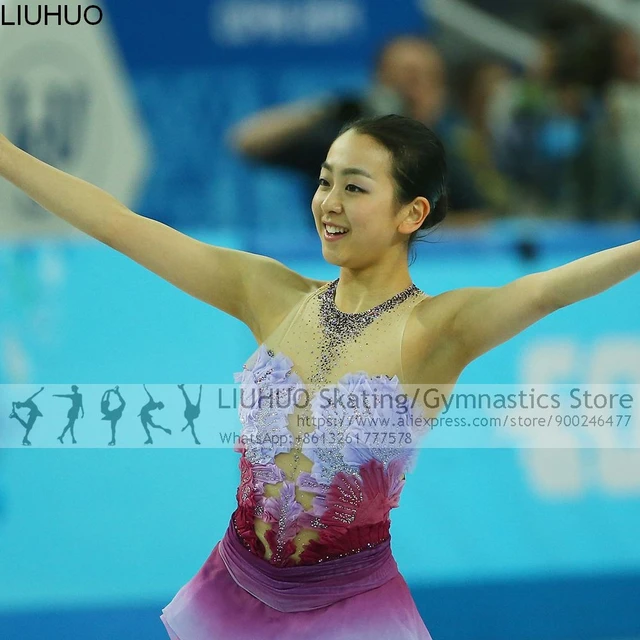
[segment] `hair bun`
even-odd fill
[[[444,220],[448,211],[448,193],[445,191],[437,200],[435,206],[426,218],[420,228],[422,230],[433,228]]]

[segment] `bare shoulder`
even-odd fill
[[[435,330],[440,331],[448,329],[460,308],[474,296],[475,288],[463,288],[448,291],[432,296],[428,295],[414,307],[408,322],[407,331],[418,339]]]
[[[466,365],[464,350],[455,334],[455,318],[460,309],[482,293],[483,288],[470,287],[452,290],[433,296],[427,296],[415,306],[407,322],[403,341],[402,352],[403,368],[408,381],[423,381],[427,380],[439,383],[449,382],[457,378]]]
[[[483,296],[487,292],[493,288],[490,287],[462,287],[464,288],[453,289],[434,296],[429,296],[416,305],[414,312],[417,321],[422,324],[426,322],[432,322],[435,314],[438,319],[442,319],[450,323],[458,312],[466,305]]]
[[[267,257],[261,256],[251,273],[246,275],[246,285],[251,308],[249,316],[250,320],[247,324],[258,341],[262,342],[282,323],[289,313],[309,295],[324,286],[328,282],[306,277],[274,259]]]

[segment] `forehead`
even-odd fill
[[[356,168],[363,169],[372,175],[373,179],[381,179],[389,174],[391,163],[391,155],[387,149],[370,136],[359,134],[351,130],[340,136],[334,141],[327,155],[327,162],[337,172],[345,168]]]
[[[383,63],[387,66],[392,66],[404,64],[409,64],[438,67],[442,66],[443,62],[441,56],[433,47],[426,43],[408,42],[401,41],[389,47],[383,58]]]

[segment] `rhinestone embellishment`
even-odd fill
[[[420,290],[415,284],[411,284],[407,289],[396,294],[388,300],[366,311],[352,314],[340,311],[335,304],[335,294],[339,280],[337,279],[328,285],[327,290],[320,295],[320,322],[323,332],[318,369],[310,378],[310,383],[327,383],[327,375],[339,359],[346,344],[355,340],[363,331],[367,327],[379,317],[408,299],[419,294]]]

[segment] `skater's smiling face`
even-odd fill
[[[419,203],[416,207],[400,205],[397,200],[396,188],[391,171],[392,158],[390,153],[373,138],[348,130],[334,142],[321,169],[318,187],[312,202],[312,208],[325,259],[333,264],[355,268],[364,267],[369,263],[377,261],[386,251],[406,247],[411,232],[418,228],[428,212],[428,202]]]
[[[360,270],[389,260],[406,259],[408,248],[417,231],[431,226],[443,218],[443,208],[439,207],[434,217],[429,197],[440,199],[444,179],[442,162],[438,162],[437,153],[429,155],[422,147],[436,139],[423,124],[399,116],[389,116],[371,121],[362,121],[344,132],[334,141],[321,168],[317,190],[312,201],[312,210],[316,227],[322,242],[323,255],[327,261],[338,266]],[[436,151],[441,153],[441,144]]]

